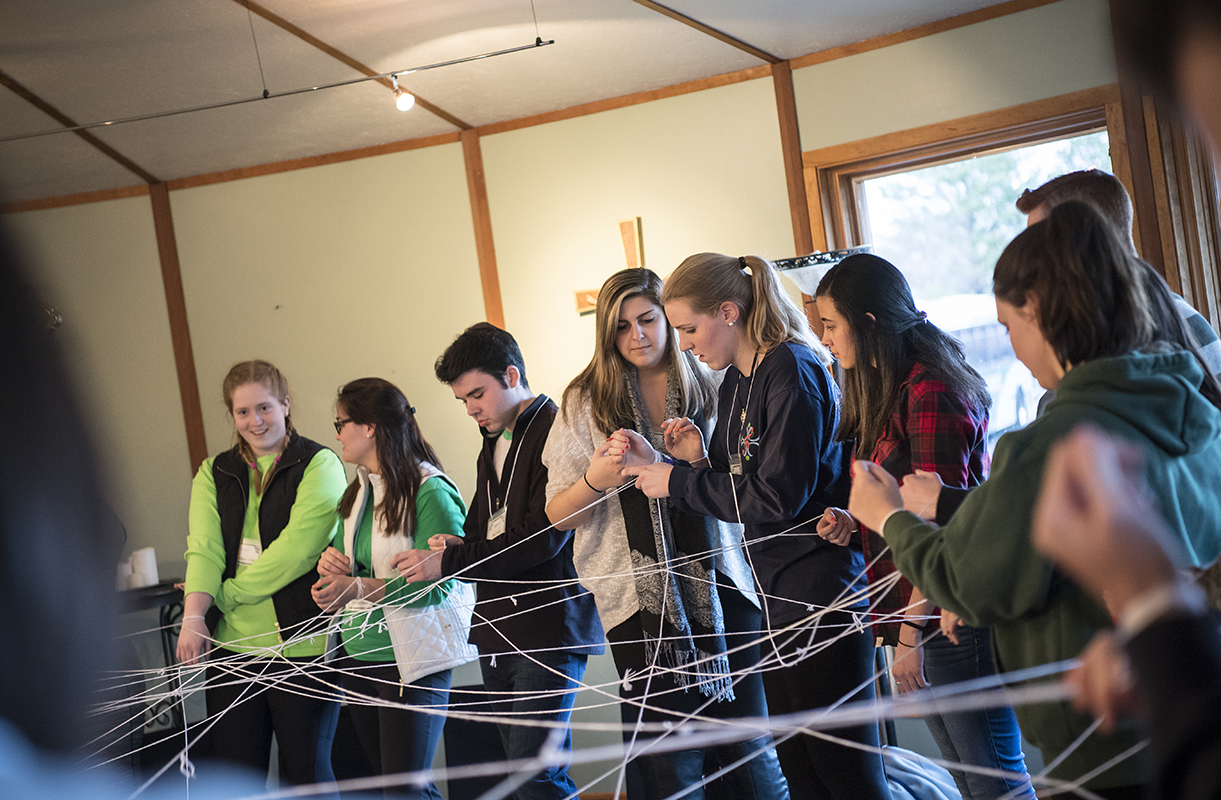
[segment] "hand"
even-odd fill
[[[816,525],[816,534],[835,545],[846,546],[850,543],[852,535],[857,531],[857,524],[846,510],[831,507],[827,507]]]
[[[441,553],[414,549],[401,552],[392,557],[392,567],[400,571],[405,580],[412,582],[426,581],[434,584],[442,578]]]
[[[896,648],[896,656],[891,672],[900,693],[906,693],[919,690],[928,686],[923,674],[924,651],[922,647],[909,647],[900,641]]]
[[[953,612],[943,609],[941,611],[940,628],[943,634],[955,645],[960,644],[957,629],[963,626],[964,624],[959,616]]]
[[[927,520],[933,520],[936,515],[937,505],[940,493],[944,485],[938,473],[930,471],[916,470],[915,472],[904,477],[900,486],[900,492],[905,510],[915,514]]]
[[[1134,447],[1111,437],[1093,426],[1081,426],[1058,444],[1049,455],[1044,470],[1042,487],[1033,513],[1032,540],[1036,548],[1119,613],[1139,594],[1178,579],[1171,553],[1176,552],[1165,525],[1149,499],[1149,492],[1141,473],[1142,454]]]
[[[853,477],[849,502],[849,513],[861,523],[872,530],[882,533],[882,524],[892,511],[903,509],[903,501],[897,481],[884,469],[875,463],[857,460],[853,464]]]
[[[614,434],[602,444],[596,448],[584,475],[584,480],[597,491],[602,492],[619,487],[629,479],[622,473],[627,457],[626,453],[628,445],[622,440],[613,439],[618,434]]]
[[[358,598],[361,593],[360,579],[347,575],[322,576],[311,588],[311,594],[316,604],[324,611],[333,611],[344,606],[349,602]]]
[[[316,571],[323,577],[329,576],[348,575],[351,571],[351,563],[347,556],[334,547],[329,547],[321,554]]]
[[[1097,634],[1081,655],[1081,665],[1067,674],[1063,680],[1074,692],[1073,709],[1090,714],[1101,721],[1100,730],[1105,733],[1111,732],[1120,718],[1127,715],[1133,709],[1135,693],[1126,655],[1112,633],[1104,631]]]
[[[449,534],[438,534],[428,538],[428,543],[430,551],[435,552],[443,552],[447,547],[463,543],[463,538]]]
[[[635,431],[624,429],[618,429],[606,440],[607,456],[618,459],[621,466],[640,466],[653,463],[660,460],[657,452],[644,437]]]
[[[662,423],[666,449],[676,458],[692,463],[700,461],[706,457],[706,453],[702,433],[691,419],[684,417],[670,419]]]
[[[205,621],[202,617],[184,616],[177,644],[176,655],[178,661],[184,665],[191,666],[205,660],[212,647],[212,639]]]
[[[625,468],[624,472],[637,478],[635,486],[639,489],[648,497],[653,499],[669,497],[669,479],[673,466],[665,463],[659,463],[642,466]]]

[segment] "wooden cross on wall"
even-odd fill
[[[626,268],[639,268],[645,266],[641,216],[618,221],[625,254]],[[579,290],[575,291],[576,307],[578,314],[583,316],[595,312],[599,289]]]

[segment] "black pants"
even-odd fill
[[[718,583],[718,592],[722,603],[731,670],[738,678],[734,687],[735,700],[722,702],[711,700],[694,687],[685,690],[668,675],[654,675],[651,682],[647,680],[648,663],[639,613],[606,633],[620,678],[630,669],[637,677],[631,679],[631,689],[620,685],[620,697],[648,703],[642,714],[639,704],[625,703],[620,706],[624,723],[632,726],[639,719],[649,722],[680,720],[691,714],[722,719],[738,717],[767,717],[768,707],[762,680],[757,668],[761,649],[758,644],[761,614],[735,587]],[[706,751],[691,750],[639,757],[635,760],[642,779],[639,789],[646,799],[667,797],[698,783],[706,776],[754,752],[752,759],[723,776],[721,783],[729,797],[739,800],[785,800],[789,794],[769,735],[748,741],[710,748]],[[705,795],[700,788],[684,796],[698,800]],[[631,732],[625,732],[625,741],[630,740]]]
[[[817,630],[798,635],[778,634],[780,656],[788,666],[778,667],[773,649],[768,645],[763,680],[770,712],[775,716],[830,706],[864,682],[865,687],[848,700],[871,700],[876,698],[873,683],[874,645],[868,629],[845,635],[827,647],[798,661],[798,648],[840,637],[853,618],[847,611],[824,614]],[[810,798],[814,800],[888,800],[891,796],[886,782],[881,755],[844,746],[812,735],[799,733],[777,744],[779,759],[794,798]],[[827,731],[832,735],[878,748],[880,744],[877,726],[871,723]]]
[[[452,670],[448,669],[416,679],[412,684],[402,685],[396,662],[371,662],[345,657],[335,665],[342,670],[341,682],[348,697],[348,706],[352,721],[369,761],[379,774],[386,775],[430,769],[443,731],[445,716],[413,710],[413,706],[445,711],[447,704]],[[417,800],[441,800],[435,785],[430,781],[423,785],[411,785],[385,790],[386,797],[408,797]],[[396,707],[370,704],[355,694],[395,703]]]
[[[278,747],[280,782],[290,784],[309,784],[328,779],[330,768],[319,761],[324,758],[329,761],[329,753],[318,754],[324,718],[334,719],[328,712],[337,699],[335,688],[327,685],[315,658],[283,659],[258,658],[216,649],[207,670],[206,705],[210,724],[215,722],[209,733],[213,758],[246,767],[264,776],[269,769],[271,738],[274,731]]]

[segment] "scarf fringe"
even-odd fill
[[[680,649],[671,642],[659,642],[649,638],[645,643],[647,663],[659,663],[671,670],[674,682],[686,691],[694,684],[703,696],[713,698],[721,703],[735,700],[733,679],[727,654],[713,655],[700,650]]]

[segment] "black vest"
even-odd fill
[[[325,447],[293,433],[263,493],[259,508],[259,531],[262,548],[266,549],[279,535],[289,521],[299,485],[312,458]],[[226,565],[222,577],[226,580],[235,577],[250,488],[248,482],[249,468],[236,447],[216,457],[212,465],[222,537],[226,555]],[[271,595],[282,642],[302,633],[308,623],[323,613],[311,596],[310,587],[320,578],[315,568],[311,569]],[[213,605],[207,615],[208,628],[214,632],[221,615],[220,610]]]

